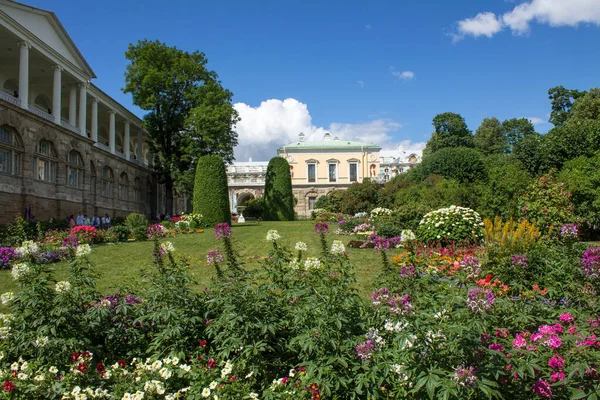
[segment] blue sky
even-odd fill
[[[210,68],[216,70],[224,86],[235,93],[234,99],[243,119],[239,127],[242,149],[237,149],[238,158],[269,158],[275,148],[293,140],[300,129],[317,137],[327,130],[347,139],[361,139],[392,147],[402,142],[407,147],[419,148],[432,132],[431,120],[437,113],[452,111],[462,114],[473,132],[484,117],[533,117],[547,122],[550,107],[546,90],[557,85],[581,89],[599,86],[600,0],[555,0],[507,1],[503,0],[341,1],[227,1],[199,2],[176,0],[139,2],[106,0],[102,2],[91,2],[26,0],[27,4],[47,9],[50,5],[98,76],[94,83],[132,110],[130,97],[121,93],[125,64],[124,53],[128,44],[144,38],[157,39],[186,50],[206,52]],[[552,126],[540,122],[535,129],[544,133]]]

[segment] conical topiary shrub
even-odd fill
[[[229,205],[229,201],[227,179],[224,163],[222,157],[215,155],[206,155],[199,158],[196,171],[195,179],[193,203],[193,212],[201,214],[203,222],[210,226],[224,222],[231,223],[231,215]]]
[[[264,216],[265,220],[278,221],[294,221],[294,198],[292,190],[292,186],[289,163],[283,157],[275,157],[270,160],[267,168],[264,197]]]

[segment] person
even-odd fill
[[[110,227],[110,218],[107,213],[103,218],[102,216],[102,225],[103,229],[109,229]]]
[[[86,213],[84,216],[84,219],[83,224],[86,226],[90,226],[91,224],[91,222],[88,216],[87,215]]]
[[[70,215],[69,220],[69,225],[71,229],[75,227],[76,226],[76,222],[73,215]]]
[[[100,219],[97,215],[98,214],[94,214],[91,221],[92,225],[93,226],[98,229],[99,229],[101,224]]]
[[[84,217],[82,212],[80,211],[78,215],[77,214],[76,223],[79,226],[84,224]]]

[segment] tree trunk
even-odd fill
[[[172,179],[167,179],[166,183],[165,184],[165,204],[166,212],[168,215],[173,216],[173,188],[174,184]]]

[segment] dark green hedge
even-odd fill
[[[293,196],[291,179],[289,163],[284,159],[280,157],[275,157],[270,160],[268,165],[265,184],[264,205],[264,216],[265,220],[280,221],[290,221],[294,220],[294,196]]]
[[[193,202],[193,209],[194,213],[202,214],[203,218],[203,222],[210,226],[224,222],[231,223],[231,217],[229,205],[228,189],[226,172],[223,160],[220,156],[214,155],[206,155],[199,158],[196,171]]]
[[[431,175],[440,175],[446,178],[454,179],[461,183],[478,181],[487,179],[487,173],[482,154],[478,151],[474,149],[462,147],[450,148],[444,148],[424,157],[420,166],[419,166],[425,178]]]

